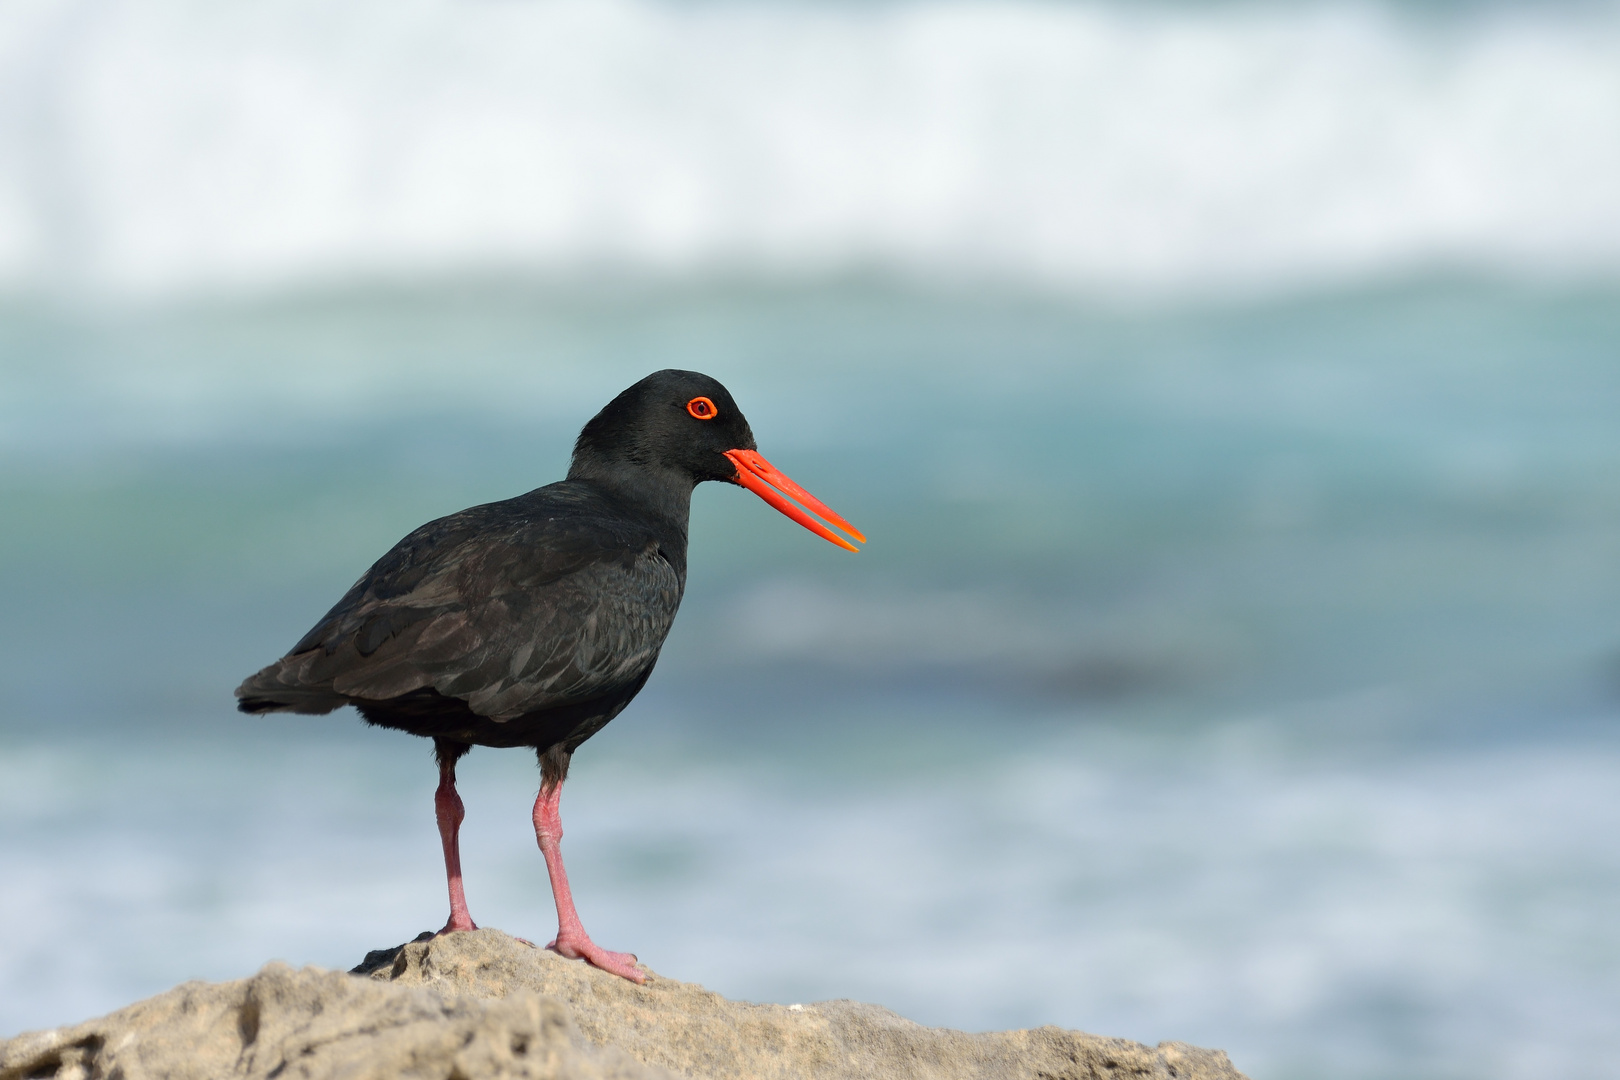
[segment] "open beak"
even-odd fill
[[[827,540],[850,551],[859,551],[856,545],[815,518],[820,518],[862,543],[867,542],[864,535],[754,451],[733,449],[724,453],[737,467],[736,483],[751,490],[773,507],[799,524]]]

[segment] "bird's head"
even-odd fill
[[[861,533],[760,456],[748,422],[725,387],[715,379],[697,372],[668,369],[647,376],[618,395],[584,427],[576,443],[569,477],[625,483],[642,476],[655,483],[684,485],[687,493],[698,483],[710,480],[731,482],[752,490],[780,512],[833,543],[853,551],[858,549],[839,530],[861,543],[866,539]]]

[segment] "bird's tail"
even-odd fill
[[[266,667],[243,682],[235,691],[238,711],[251,714],[279,711],[307,714],[322,714],[331,712],[349,703],[347,698],[333,690],[330,685],[309,685],[297,677],[301,664],[295,663],[298,657],[287,657]]]

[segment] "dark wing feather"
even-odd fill
[[[683,582],[650,535],[629,521],[601,515],[522,514],[514,501],[470,510],[426,525],[397,544],[283,659],[246,681],[237,693],[243,709],[325,712],[355,699],[381,701],[424,688],[464,700],[473,712],[498,720],[602,695],[638,679],[656,659],[679,605]]]

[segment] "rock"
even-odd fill
[[[104,1017],[73,1027],[25,1034],[0,1044],[0,1080],[122,1077],[126,1080],[220,1080],[225,1077],[367,1080],[371,1078],[491,1080],[672,1080],[668,1071],[638,1063],[620,1050],[590,1045],[580,1034],[563,1003],[524,992],[493,1000],[388,985],[311,967],[298,971],[274,962],[249,979],[221,984],[192,982]]]
[[[692,1077],[707,1080],[959,1080],[1126,1080],[1244,1080],[1223,1053],[1172,1042],[1151,1046],[1055,1028],[976,1034],[920,1026],[877,1006],[845,1001],[790,1006],[731,1002],[708,990],[651,973],[641,987],[487,928],[373,952],[352,975],[271,964],[253,978],[225,984],[190,983],[106,1017],[74,1027],[24,1035],[0,1044],[0,1080],[43,1077],[71,1080],[92,1076],[219,1078],[435,1077],[444,1080]]]

